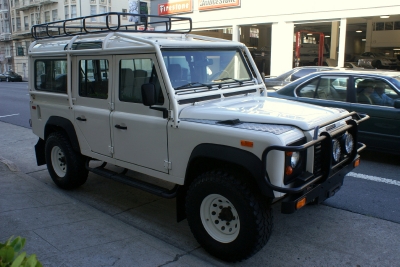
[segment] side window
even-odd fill
[[[79,96],[92,98],[107,99],[108,97],[108,83],[109,67],[108,60],[100,59],[88,59],[86,60],[80,60],[79,63],[80,70],[79,71]]]
[[[375,105],[393,107],[395,99],[400,98],[396,91],[392,89],[390,85],[386,82],[382,80],[376,79],[365,79],[359,78],[355,79],[357,91],[357,102],[364,104],[371,104]]]
[[[58,93],[67,93],[67,61],[64,59],[39,59],[35,61],[34,72],[35,70],[35,89],[41,91],[46,91]]]
[[[298,89],[297,94],[300,97],[314,98],[315,92],[318,85],[319,79],[315,79],[310,82],[304,85]]]
[[[156,94],[157,104],[162,105],[164,102],[164,98],[162,92],[160,83],[152,59],[128,59],[124,60],[121,60],[119,66],[119,100],[125,102],[142,103],[142,99],[141,88],[143,84],[147,83],[151,83],[155,86]]]
[[[342,101],[346,100],[347,89],[348,77],[323,76],[308,83],[299,88],[297,92],[298,96],[303,97],[322,99],[329,100]]]

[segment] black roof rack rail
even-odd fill
[[[192,29],[192,19],[187,17],[164,16],[148,15],[131,13],[115,12],[109,12],[100,14],[80,17],[41,24],[33,25],[31,29],[31,35],[35,40],[60,37],[110,32],[141,32],[164,33],[190,33]],[[139,22],[133,22],[128,19],[128,23],[123,24],[121,19],[126,17],[131,18],[139,17]],[[110,22],[115,19],[117,20],[112,25]],[[182,25],[187,27],[181,28]],[[188,22],[189,26],[185,26]],[[173,29],[173,25],[176,29]]]

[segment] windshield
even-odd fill
[[[252,78],[246,63],[243,59],[242,54],[239,50],[234,49],[230,50],[184,49],[175,50],[169,49],[163,49],[162,51],[163,57],[170,79],[172,86],[177,90],[187,88],[205,86],[210,88],[214,85],[225,83],[239,82],[240,83],[251,80]]]

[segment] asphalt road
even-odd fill
[[[23,127],[30,128],[29,122],[30,114],[29,104],[28,83],[26,82],[0,82],[0,121],[11,123]]]
[[[387,220],[393,222],[400,223],[400,155],[394,155],[367,151],[363,151],[361,155],[362,158],[361,165],[346,177],[344,185],[338,193],[333,197],[324,202],[325,205],[360,214]],[[29,128],[29,97],[26,82],[14,83],[0,82],[0,121]]]

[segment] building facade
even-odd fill
[[[343,66],[345,61],[356,60],[361,53],[370,51],[381,52],[393,56],[400,52],[400,35],[400,4],[399,0],[373,1],[356,0],[352,1],[338,0],[324,3],[311,0],[304,0],[300,2],[292,0],[275,1],[235,0],[152,0],[150,8],[152,15],[167,15],[191,17],[193,21],[193,33],[229,39],[245,43],[252,51],[260,70],[272,75],[278,75],[293,67],[294,63],[295,37],[297,32],[301,32],[301,45],[304,55],[300,57],[301,61],[316,54],[320,42],[319,37],[323,36],[325,57],[329,57],[338,61],[338,66]]]
[[[28,76],[28,60],[27,53],[30,45],[33,40],[31,33],[31,29],[32,25],[45,23],[85,16],[89,16],[109,12],[128,12],[130,7],[132,8],[132,3],[139,5],[136,0],[127,0],[125,1],[113,0],[21,0],[0,0],[0,73],[12,69],[26,79]],[[100,22],[98,18],[92,18],[90,23]]]

